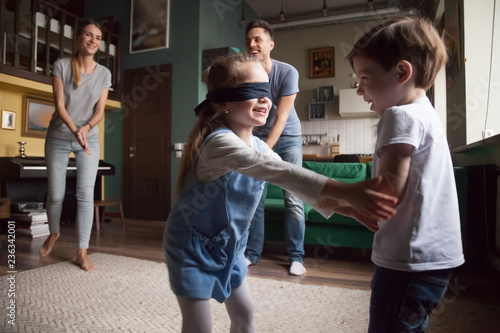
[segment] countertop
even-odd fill
[[[495,146],[499,146],[500,144],[500,134],[498,134],[488,138],[463,146],[453,149],[452,153],[462,154],[463,153],[470,153],[475,151],[476,150],[483,148]]]

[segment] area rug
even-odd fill
[[[7,276],[1,278],[0,287],[2,294],[0,305],[0,327],[12,332],[180,332],[181,317],[176,298],[170,290],[166,266],[160,263],[119,256],[97,253],[90,256],[97,269],[89,273],[84,272],[71,262],[66,262],[18,273],[15,282],[15,298],[4,297],[11,286]],[[249,277],[249,283],[256,307],[256,332],[365,332],[368,322],[368,312],[369,291],[305,285],[253,277]],[[213,301],[211,305],[213,316],[213,332],[229,332],[229,320],[224,305]],[[8,308],[10,299],[15,299],[15,326],[9,325],[10,318],[3,312]]]
[[[161,332],[181,332],[181,317],[176,298],[170,290],[166,266],[160,263],[119,256],[97,253],[90,256],[97,269],[87,274],[69,261],[15,274],[15,282],[6,275],[0,278],[0,332]],[[256,332],[305,332],[309,333],[332,332],[366,332],[368,324],[369,291],[299,284],[249,276],[248,280],[256,308]],[[437,319],[435,332],[439,332],[439,325],[444,328],[443,332],[476,331],[467,324],[467,309],[462,313],[452,310],[454,304],[450,303]],[[229,321],[224,305],[212,301],[213,332],[229,332]],[[461,325],[451,330],[447,317],[453,317]],[[474,309],[477,314],[482,309]],[[9,290],[16,294],[10,296]]]

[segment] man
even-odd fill
[[[298,71],[291,65],[271,59],[270,54],[274,47],[274,32],[267,22],[259,20],[248,24],[246,28],[246,51],[248,55],[259,60],[268,74],[271,88],[272,106],[266,124],[258,129],[258,136],[284,160],[294,164],[302,166],[302,149],[301,126],[294,105],[295,98],[299,90],[298,85]],[[303,265],[305,223],[303,202],[288,192],[284,190],[285,205],[286,209],[285,216],[285,238],[287,251],[291,265],[289,274],[296,275],[303,275],[306,271]],[[267,191],[265,190],[250,226],[246,255],[247,265],[255,264],[260,260],[264,241],[264,201]]]

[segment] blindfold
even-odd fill
[[[247,83],[234,87],[222,89],[218,89],[210,92],[206,94],[206,99],[195,108],[196,115],[198,115],[201,109],[208,105],[210,103],[218,103],[240,101],[244,101],[252,99],[256,99],[260,98],[267,97],[271,100],[270,86],[268,82],[261,82],[257,83]]]

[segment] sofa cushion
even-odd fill
[[[267,183],[267,193],[266,198],[271,199],[279,199],[283,200],[284,199],[283,194],[283,189],[280,187],[273,184]]]
[[[339,181],[349,183],[353,183],[365,180],[367,176],[367,166],[363,163],[328,163],[305,161],[303,163],[303,167]],[[266,198],[271,199],[283,199],[283,190],[278,186],[268,183],[267,186],[267,193]]]
[[[285,217],[285,208],[284,199],[275,199],[266,197],[265,202],[265,220],[270,220],[268,219],[275,220],[284,221]],[[304,215],[306,222],[309,217],[309,213],[315,210],[308,204],[304,202]]]
[[[307,221],[313,223],[322,223],[336,225],[341,225],[358,226],[362,227],[364,226],[352,218],[339,214],[333,214],[330,218],[326,219],[318,212],[314,209],[309,212],[309,213]]]
[[[341,182],[349,183],[353,183],[361,181],[366,180],[366,163],[327,163],[307,161],[302,164],[305,168],[334,179]]]
[[[373,161],[368,161],[370,162],[366,163],[367,171],[367,179],[371,179],[372,177]]]

